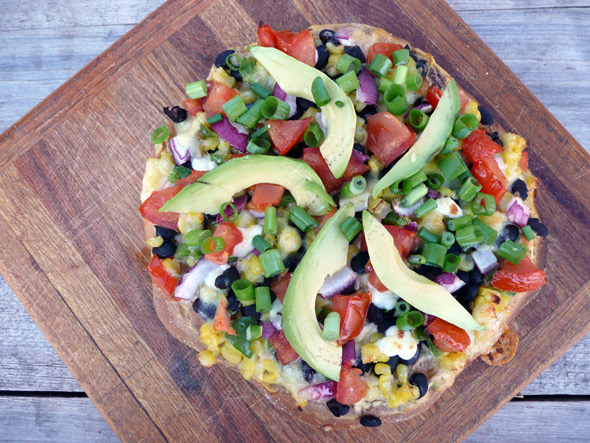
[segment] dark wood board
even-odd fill
[[[590,310],[590,251],[586,234],[590,228],[590,159],[584,150],[450,8],[442,1],[389,2],[280,0],[269,5],[251,1],[169,1],[0,137],[0,270],[50,342],[120,438],[125,441],[241,441],[245,440],[290,441],[337,439],[351,442],[359,439],[423,441],[433,437],[449,442],[463,439],[590,329],[587,320]],[[515,318],[514,327],[522,338],[516,358],[507,368],[492,368],[476,360],[430,410],[411,420],[396,424],[386,423],[379,428],[325,433],[297,420],[297,410],[286,416],[265,399],[261,390],[227,369],[199,367],[194,351],[174,340],[159,322],[151,302],[151,283],[144,270],[149,257],[137,208],[143,165],[152,148],[148,135],[163,122],[161,106],[181,102],[185,82],[205,76],[213,58],[220,50],[254,40],[259,21],[284,29],[302,29],[311,23],[362,22],[381,27],[434,54],[438,62],[481,102],[491,108],[501,125],[524,136],[529,141],[531,170],[542,180],[537,206],[551,232],[545,248],[549,282]]]

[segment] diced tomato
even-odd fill
[[[281,330],[274,333],[269,339],[271,344],[275,350],[278,358],[282,365],[285,365],[295,360],[299,357],[298,353],[294,350],[289,342],[286,337],[283,330]]]
[[[527,151],[523,151],[521,157],[518,164],[522,171],[527,171],[529,170],[528,159],[528,153]]]
[[[475,162],[471,170],[472,173],[475,178],[482,186],[481,192],[493,195],[496,201],[496,204],[498,204],[507,191],[506,187],[508,182],[504,174],[493,157],[489,157],[484,160]]]
[[[226,264],[236,245],[243,241],[243,237],[241,232],[232,222],[222,222],[215,230],[212,237],[222,237],[225,243],[224,247],[221,251],[208,254],[205,254],[205,258],[212,263],[221,264]]]
[[[286,189],[279,185],[263,183],[255,184],[250,205],[251,208],[257,211],[263,211],[266,207],[279,205]]]
[[[151,275],[152,279],[156,286],[169,296],[172,297],[174,293],[175,289],[179,282],[179,279],[171,275],[167,270],[158,256],[154,254],[150,263],[147,269]]]
[[[383,55],[387,57],[393,61],[392,56],[393,52],[403,48],[403,46],[395,43],[374,43],[369,49],[367,55],[367,64],[371,63],[375,55],[379,54]]]
[[[366,270],[368,275],[368,280],[371,285],[376,289],[381,292],[385,292],[389,290],[381,281],[377,275],[370,262],[371,261],[369,261],[366,266]]]
[[[139,210],[142,216],[147,220],[157,225],[178,231],[178,220],[180,214],[173,212],[159,212],[159,209],[169,200],[181,191],[187,185],[195,181],[206,173],[202,171],[192,171],[191,175],[177,181],[175,185],[161,190],[155,191],[140,205]]]
[[[273,282],[270,287],[272,291],[281,302],[282,304],[287,291],[290,280],[292,276],[292,273],[286,273],[281,275],[278,279]]]
[[[351,405],[358,402],[364,398],[367,392],[367,385],[361,378],[362,371],[357,368],[353,368],[351,362],[347,362],[342,366],[340,378],[337,384],[336,395],[336,399],[339,403]]]
[[[230,159],[238,158],[243,157],[250,154],[246,153],[237,153],[235,154],[231,154]]]
[[[531,261],[529,257],[525,257],[517,266],[507,260],[501,267],[495,274],[492,281],[492,285],[501,290],[519,292],[524,292],[537,290],[546,284],[546,276],[545,271],[540,269]]]
[[[269,133],[274,147],[278,150],[281,155],[287,154],[303,135],[307,129],[311,120],[311,116],[302,120],[268,120],[267,124],[269,128]]]
[[[258,29],[258,43],[260,46],[273,47],[282,51],[302,62],[315,67],[315,51],[316,51],[314,39],[308,29],[298,33],[294,33],[289,31],[275,31],[266,24]]]
[[[462,145],[463,152],[472,163],[485,160],[487,158],[492,157],[496,154],[502,151],[502,147],[493,141],[486,133],[484,129],[479,129],[472,132],[468,137],[463,140]]]
[[[214,330],[221,332],[225,332],[230,335],[237,335],[236,331],[231,325],[231,321],[230,316],[227,310],[227,301],[224,299],[222,299],[216,310],[214,322]]]
[[[465,107],[471,100],[469,96],[467,94],[462,88],[458,87],[458,91],[460,103],[460,112],[463,113]]]
[[[371,292],[360,292],[353,295],[338,295],[333,298],[333,311],[340,313],[340,335],[338,341],[338,345],[344,344],[358,336],[363,328],[368,310],[371,300]]]
[[[304,149],[303,152],[302,160],[309,164],[319,176],[329,193],[331,193],[339,189],[347,182],[357,175],[362,175],[368,172],[369,168],[366,164],[360,161],[353,156],[350,159],[342,178],[336,179],[330,170],[326,162],[322,156],[319,148],[313,148],[309,147]]]
[[[434,343],[442,352],[464,352],[470,344],[471,340],[468,333],[464,330],[448,322],[437,317],[433,322],[429,324],[427,329],[428,333],[434,336]]]
[[[327,221],[336,213],[336,209],[332,207],[331,207],[329,212],[326,214],[320,216],[316,216],[312,217],[320,224],[315,228],[314,229],[317,234],[318,233]]]
[[[406,259],[410,254],[419,244],[419,239],[418,235],[414,232],[404,229],[400,227],[388,225],[383,225],[393,238],[395,245],[403,259]]]
[[[197,114],[203,110],[203,106],[201,102],[201,99],[190,99],[190,98],[185,100],[183,106],[192,116],[196,116]]]
[[[367,120],[367,129],[368,135],[366,148],[377,156],[378,159],[388,165],[399,157],[413,144],[416,134],[410,129],[400,120],[388,112],[381,112],[376,114],[369,116]]]
[[[443,91],[435,86],[431,86],[428,90],[425,99],[432,105],[433,109],[436,109],[441,97],[442,97]]]
[[[203,105],[203,107],[208,117],[220,113],[224,113],[222,107],[226,102],[230,100],[238,94],[236,90],[225,85],[215,82],[211,82],[207,98]]]

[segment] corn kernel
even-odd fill
[[[280,233],[278,239],[278,249],[283,260],[290,254],[300,249],[302,243],[301,238],[297,230],[293,227],[289,226],[285,226]]]
[[[278,373],[280,368],[279,367],[278,363],[274,360],[268,359],[263,359],[261,360],[262,366],[266,371],[274,373]]]
[[[408,366],[402,364],[398,364],[396,368],[396,374],[398,378],[399,383],[403,384],[406,383],[408,376]]]
[[[506,175],[509,180],[518,175],[522,172],[521,168],[518,165],[522,156],[523,151],[527,145],[525,139],[515,134],[506,133],[502,135],[501,139],[505,149],[499,154],[507,166],[506,171]]]
[[[210,367],[214,365],[216,363],[216,359],[212,352],[208,350],[204,350],[199,352],[197,356],[198,361],[204,366],[206,367]]]
[[[226,72],[222,67],[219,67],[212,72],[211,80],[229,87],[231,88],[236,84],[236,79],[228,74]]]
[[[382,375],[379,377],[378,384],[381,394],[386,398],[391,394],[393,385],[393,377],[390,373],[390,375]]]
[[[240,91],[240,95],[245,105],[252,103],[256,101],[258,97],[256,95],[251,89],[245,89],[247,90]]]
[[[162,262],[167,271],[172,274],[179,274],[181,271],[181,265],[178,261],[171,258],[167,258],[162,261]]]
[[[336,68],[338,61],[340,57],[340,54],[332,53],[331,53],[325,68],[328,75],[332,77],[339,73],[338,72]]]
[[[380,375],[391,375],[391,368],[388,364],[384,363],[377,363],[374,368],[375,374]]]
[[[469,113],[475,115],[478,119],[478,121],[481,121],[481,115],[479,110],[478,109],[478,103],[474,101],[470,101],[465,105],[464,112],[465,113]]]
[[[202,213],[191,212],[180,214],[178,222],[178,226],[181,233],[185,235],[190,231],[196,229],[202,229],[202,224],[204,220],[204,216]]]
[[[450,353],[446,354],[443,354],[440,359],[440,367],[444,370],[448,372],[453,372],[459,370],[463,368],[467,361],[467,356],[463,353]]]
[[[383,335],[377,332],[376,332],[372,334],[369,339],[370,343],[375,343],[379,340],[383,338]]]
[[[379,160],[376,156],[371,156],[368,162],[368,165],[370,169],[373,173],[379,173],[385,166],[385,164]]]
[[[213,326],[209,323],[205,323],[200,329],[200,338],[201,342],[207,346],[208,350],[212,352],[214,356],[218,356],[220,353],[220,346],[225,340],[223,333],[220,333],[214,330]]]
[[[361,349],[361,354],[363,363],[368,363],[387,362],[390,358],[382,352],[376,345],[370,343],[362,346]]]
[[[152,237],[146,240],[146,244],[147,244],[152,247],[158,247],[162,245],[164,241],[162,237],[160,236],[154,236],[156,237]]]
[[[265,383],[269,384],[273,383],[277,380],[278,376],[276,373],[270,373],[266,372],[262,377],[262,381]]]
[[[168,176],[175,166],[171,156],[167,153],[162,153],[160,158],[149,158],[146,163],[146,170],[142,181],[141,202],[145,201],[150,196],[153,191],[161,189],[168,183]]]
[[[242,360],[243,356],[231,343],[225,342],[221,347],[221,355],[229,362],[235,365],[239,364]]]
[[[344,46],[342,45],[335,45],[331,42],[327,42],[326,46],[328,50],[331,54],[335,54],[340,55],[344,53]]]
[[[347,261],[349,261],[360,252],[357,246],[352,243],[349,246],[347,256]]]
[[[239,267],[242,272],[242,278],[246,279],[254,283],[261,283],[264,278],[262,267],[259,259],[256,255],[252,255],[246,260],[241,260]]]
[[[390,408],[394,408],[406,403],[414,398],[413,391],[408,383],[404,383],[403,385],[392,393],[388,400],[388,404]]]
[[[430,211],[421,218],[420,223],[420,227],[424,227],[428,229],[436,235],[441,235],[446,228],[444,221],[444,216],[438,211]]]
[[[250,345],[250,348],[253,353],[258,356],[262,356],[265,350],[261,340],[257,339],[257,340],[252,341]]]
[[[251,377],[255,375],[256,369],[257,358],[258,357],[254,356],[251,358],[243,357],[241,364],[240,363],[241,369],[241,373],[243,377],[247,380],[250,380]]]

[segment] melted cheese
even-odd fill
[[[254,225],[247,228],[237,228],[241,231],[243,238],[242,242],[241,242],[235,246],[232,255],[237,257],[242,258],[249,254],[254,248],[252,242],[253,238],[257,235],[261,235],[263,230],[262,226],[258,225]]]
[[[211,288],[215,288],[215,281],[217,277],[221,275],[224,271],[230,267],[230,265],[224,264],[226,265],[221,265],[214,269],[208,273],[204,280],[204,285],[205,285]]]
[[[399,298],[397,295],[390,291],[381,292],[369,284],[369,289],[372,295],[372,303],[379,308],[383,309],[388,311],[394,308],[396,303]]]
[[[377,341],[375,344],[384,354],[391,357],[397,355],[403,359],[410,359],[416,354],[418,343],[418,339],[414,338],[410,331],[401,331],[395,326],[391,326],[386,332],[385,337]]]
[[[436,200],[437,206],[438,204],[437,211],[442,215],[451,218],[455,218],[459,217],[463,215],[463,211],[455,201],[449,197],[441,197]]]

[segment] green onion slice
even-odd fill
[[[256,311],[261,313],[270,311],[272,306],[271,301],[270,290],[268,286],[261,286],[255,288]]]
[[[371,62],[368,67],[369,71],[374,74],[378,77],[382,77],[386,75],[393,65],[392,61],[389,58],[382,54],[376,54]]]
[[[264,276],[267,278],[273,277],[285,271],[285,268],[279,252],[277,249],[272,249],[260,254],[259,258],[263,271]]]
[[[434,266],[442,268],[447,252],[447,248],[441,244],[428,242],[424,244],[423,254],[427,265]]]
[[[404,331],[408,331],[420,326],[424,323],[424,317],[422,313],[418,311],[411,311],[400,317],[398,317],[396,321],[396,325],[398,329]]]
[[[400,49],[393,52],[393,62],[396,66],[401,65],[407,64],[410,58],[408,49]]]
[[[252,239],[252,243],[255,248],[261,253],[265,252],[268,250],[272,249],[272,247],[261,235],[257,235]]]
[[[266,139],[261,137],[257,137],[249,140],[248,144],[246,147],[246,151],[252,154],[266,154],[269,150],[271,146],[271,142]]]
[[[319,222],[310,215],[302,208],[298,206],[294,206],[289,213],[289,218],[293,224],[295,224],[298,228],[304,232],[308,232],[310,230],[318,226]]]
[[[471,205],[472,212],[476,215],[484,216],[488,216],[493,215],[496,210],[496,205],[495,198],[491,195],[479,192],[476,195]]]
[[[203,80],[199,81],[186,84],[185,89],[187,96],[191,99],[196,99],[201,98],[207,96],[208,90],[207,83]]]
[[[219,252],[223,250],[225,246],[225,240],[221,237],[208,237],[203,241],[201,245],[201,249],[204,254],[207,254]]]
[[[237,220],[238,218],[238,211],[235,205],[231,202],[224,202],[220,207],[220,214],[222,218],[224,221],[233,222]],[[226,216],[225,211],[228,206],[230,207],[232,211],[230,216]]]
[[[361,63],[359,59],[350,55],[345,53],[341,55],[338,59],[336,66],[337,71],[343,74],[353,71],[355,74],[358,73],[361,67]]]
[[[366,179],[361,175],[357,175],[352,178],[352,180],[344,185],[341,190],[341,198],[350,198],[360,194],[366,189]]]
[[[231,287],[235,294],[238,299],[242,302],[247,302],[255,300],[255,292],[251,282],[245,279],[238,279],[232,283]]]
[[[262,107],[262,114],[266,119],[270,119],[283,120],[287,118],[289,114],[290,110],[290,106],[285,102],[273,96],[268,96],[264,101]]]
[[[348,71],[347,73],[335,79],[336,82],[344,92],[348,94],[350,92],[359,88],[360,84],[356,75],[355,71]],[[355,60],[359,60],[356,57]]]
[[[265,99],[271,95],[273,93],[258,83],[257,84],[256,82],[252,84],[251,89],[256,95],[263,99]]]
[[[437,173],[433,173],[435,174],[431,174],[429,178],[427,183],[430,188],[434,190],[437,190],[441,188],[444,183],[444,177]]]
[[[397,316],[402,316],[410,312],[411,308],[410,304],[403,300],[401,300],[396,303],[394,309]]]
[[[324,137],[324,133],[318,124],[312,123],[307,130],[304,135],[304,141],[307,145],[311,147],[315,147],[319,146],[322,142]]]
[[[318,76],[313,80],[312,85],[312,89],[311,87],[313,97],[316,104],[321,107],[326,105],[331,102],[331,98],[327,90],[323,79]]]
[[[330,341],[334,341],[338,340],[339,336],[340,328],[340,316],[338,312],[330,312],[325,318],[322,332],[322,336],[324,340]]]
[[[392,84],[385,92],[383,98],[385,102],[387,110],[394,115],[401,115],[405,113],[408,109],[408,105],[405,93],[405,89],[401,86],[397,84]]]
[[[425,113],[418,109],[415,108],[410,111],[408,120],[411,126],[419,132],[423,130],[428,122],[429,118]]]
[[[237,95],[222,105],[222,109],[223,109],[228,119],[232,122],[236,121],[240,116],[248,111],[248,109],[240,96]]]
[[[350,243],[362,230],[362,225],[360,221],[354,217],[348,217],[340,226],[341,231]]]
[[[155,130],[154,131],[151,138],[153,143],[155,144],[159,144],[164,142],[168,139],[169,133],[169,131],[166,125],[162,125]]]
[[[265,233],[273,235],[277,233],[276,214],[276,208],[272,206],[268,206],[265,208],[264,225],[264,231]]]
[[[466,113],[459,116],[459,118],[455,122],[452,131],[452,136],[458,139],[464,139],[470,135],[477,128],[479,124],[478,118],[474,114]]]

